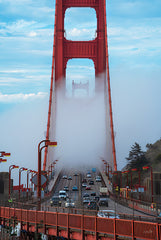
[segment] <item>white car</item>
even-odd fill
[[[114,210],[100,210],[97,214],[98,217],[109,218],[114,218],[119,219],[119,215],[116,214]]]
[[[65,203],[65,207],[68,208],[74,208],[75,206],[75,204],[72,199],[68,199]]]
[[[86,187],[87,185],[87,183],[82,183],[82,187]]]
[[[66,191],[62,190],[60,190],[59,193],[59,198],[62,199],[66,200],[67,196],[67,195]]]
[[[96,182],[101,182],[101,177],[100,176],[96,176]]]
[[[91,174],[87,174],[87,178],[91,178]]]

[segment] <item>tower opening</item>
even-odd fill
[[[66,87],[67,97],[86,98],[94,96],[95,88],[95,70],[93,61],[89,59],[70,59],[67,64],[66,75]]]
[[[96,16],[96,12],[93,8],[89,8],[85,7],[86,8],[71,7],[73,8],[68,8],[65,13],[65,20],[64,24],[65,28],[65,36],[67,40],[78,41],[78,40],[82,41],[86,41],[93,40],[96,38],[97,20]]]

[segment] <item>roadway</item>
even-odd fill
[[[57,185],[53,194],[53,196],[58,196],[60,190],[64,190],[64,186],[68,187],[69,191],[67,191],[68,197],[73,200],[75,204],[75,208],[73,209],[66,209],[65,206],[65,202],[66,201],[62,200],[62,205],[58,208],[60,209],[56,209],[56,207],[51,207],[50,204],[50,200],[43,204],[45,208],[48,208],[45,210],[52,211],[69,212],[73,212],[82,214],[82,210],[84,214],[92,214],[90,215],[96,214],[96,211],[87,209],[87,204],[83,204],[82,200],[85,193],[88,193],[91,199],[93,198],[90,196],[92,192],[96,192],[97,197],[100,193],[99,191],[101,186],[103,185],[103,181],[101,182],[96,182],[95,177],[98,175],[100,175],[98,171],[94,172],[90,171],[91,174],[91,178],[87,178],[87,174],[89,171],[88,169],[82,171],[74,170],[76,169],[72,169],[70,170],[64,170],[61,177],[59,182]],[[99,206],[99,210],[103,210],[104,209],[109,210],[113,210],[115,211],[117,215],[121,216],[121,218],[125,218],[125,214],[127,218],[134,218],[140,220],[142,219],[152,221],[156,219],[155,217],[150,217],[148,214],[140,212],[136,210],[129,208],[118,203],[109,198],[108,201],[108,207],[104,206]],[[94,185],[90,185],[91,189],[86,191],[85,187],[82,187],[82,180],[86,178],[88,184],[90,180],[94,180]],[[77,186],[78,190],[79,191],[74,191],[72,190],[73,186]],[[63,178],[66,174],[67,178]],[[69,180],[69,175],[71,178],[71,180]]]

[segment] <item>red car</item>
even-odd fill
[[[91,186],[86,186],[86,190],[91,190]]]

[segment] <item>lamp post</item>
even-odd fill
[[[29,191],[28,187],[29,177],[29,173],[38,173],[35,171],[30,169],[28,170],[27,171],[27,201],[28,199],[28,191]]]
[[[20,168],[19,169],[19,201],[20,199],[20,192],[21,178],[21,172],[23,171],[27,171],[29,169],[22,167]]]
[[[11,155],[11,153],[7,153],[4,151],[0,151],[0,155],[1,153],[0,157],[5,157],[3,156],[7,157]]]
[[[11,171],[12,169],[16,169],[20,167],[15,165],[10,165],[9,168],[9,197],[10,199],[11,191],[10,183],[11,181]]]
[[[109,163],[108,165],[108,180],[109,178]]]
[[[53,170],[51,168],[51,178],[53,176],[53,172],[55,170],[55,166],[58,161],[59,160],[55,160],[51,165],[53,168]]]
[[[41,152],[43,148],[50,146],[57,146],[57,142],[50,142],[50,140],[43,140],[39,142],[38,147],[38,179],[37,183],[38,181],[37,188],[37,196],[39,200],[38,204],[38,208],[40,211],[41,201]],[[44,142],[44,146],[41,147],[41,143],[42,145]]]
[[[105,173],[107,176],[107,163],[103,158],[102,161],[105,166]]]
[[[7,162],[7,159],[4,159],[0,158],[0,162]]]
[[[8,153],[4,152],[6,151],[0,151],[0,162],[7,162],[7,159],[3,159],[4,155],[6,157],[8,157],[12,154]]]

